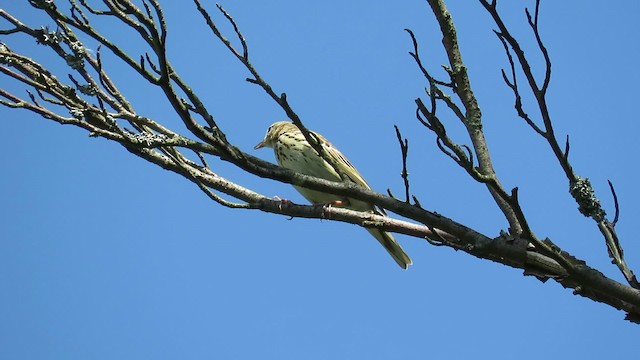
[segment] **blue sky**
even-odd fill
[[[48,122],[27,112],[0,108],[0,131],[5,135],[0,180],[0,357],[4,359],[358,359],[428,358],[443,359],[492,358],[496,359],[573,358],[596,359],[638,353],[637,326],[623,321],[623,313],[571,294],[553,282],[543,284],[517,270],[403,236],[397,237],[416,264],[403,272],[364,229],[326,221],[293,219],[263,213],[225,209],[210,201],[190,182],[138,159],[113,142],[91,138],[79,129]],[[433,136],[415,121],[413,99],[422,95],[425,83],[408,54],[411,43],[403,28],[415,30],[426,64],[434,70],[445,61],[437,25],[426,2],[302,1],[221,2],[238,22],[248,41],[252,62],[278,92],[284,92],[307,126],[324,134],[348,156],[376,191],[402,193],[400,155],[392,125],[397,124],[409,139],[412,190],[425,206],[494,237],[507,226],[485,189],[468,178],[435,148]],[[606,179],[614,181],[622,208],[618,232],[630,265],[640,272],[640,247],[632,224],[639,214],[636,165],[638,72],[638,2],[622,2],[616,6],[586,7],[579,1],[543,2],[540,27],[554,63],[549,102],[558,135],[571,134],[571,160],[578,175],[590,178],[606,209],[613,210]],[[513,114],[511,97],[499,74],[506,61],[488,17],[478,3],[453,1],[448,5],[457,23],[463,53],[480,106],[496,169],[506,187],[519,186],[522,205],[537,236],[551,238],[561,246],[621,282],[622,278],[608,260],[603,242],[592,222],[582,217],[568,194],[566,181],[545,144]],[[259,88],[244,81],[248,74],[208,32],[191,3],[167,3],[169,52],[173,65],[201,96],[232,142],[249,152],[273,161],[270,150],[252,151],[270,124],[286,116]],[[140,113],[185,132],[160,95],[105,56],[106,67]],[[212,158],[211,167],[224,176],[263,193],[304,202],[290,186],[252,177]],[[502,4],[506,21],[525,39],[526,51],[540,64],[524,25],[524,11],[513,4]],[[25,2],[3,3],[3,8],[34,27],[46,24]],[[140,52],[131,32],[97,22],[127,50]],[[21,39],[6,40],[9,47],[46,60],[47,50]],[[450,133],[460,142],[466,141],[460,125],[450,118]],[[1,86],[22,92],[4,77]]]

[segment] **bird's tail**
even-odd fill
[[[372,228],[366,229],[379,241],[398,264],[400,266],[404,269],[408,269],[408,266],[412,264],[412,261],[390,233],[378,229]]]

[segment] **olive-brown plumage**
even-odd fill
[[[297,126],[290,122],[283,121],[274,123],[270,126],[264,139],[255,148],[269,147],[274,149],[276,159],[280,166],[307,175],[338,182],[342,181],[340,176],[331,165],[321,157],[317,153],[306,140]],[[326,153],[337,165],[343,174],[347,176],[349,180],[357,184],[370,189],[369,185],[343,154],[322,136],[313,132],[320,141]],[[380,242],[399,265],[405,269],[413,263],[390,233],[373,228],[366,229]],[[315,204],[327,204],[345,199],[339,196],[293,185],[306,199]],[[354,199],[348,199],[348,208],[359,211],[364,211],[382,215],[372,204]]]

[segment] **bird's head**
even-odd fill
[[[272,124],[269,128],[263,140],[254,147],[254,149],[259,149],[264,147],[273,148],[278,139],[284,132],[291,131],[300,131],[293,123],[286,121],[281,121]]]

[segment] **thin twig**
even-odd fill
[[[401,176],[403,180],[405,189],[405,202],[409,203],[410,197],[410,192],[409,185],[410,187],[408,176],[407,166],[408,150],[408,139],[403,139],[399,129],[397,125],[394,125],[395,130],[398,142],[401,150],[402,162],[402,169]]]

